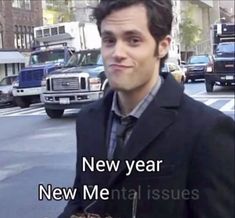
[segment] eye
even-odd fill
[[[129,44],[132,46],[138,46],[140,44],[141,40],[139,37],[130,37],[128,40]]]
[[[102,43],[106,46],[110,46],[114,45],[116,41],[115,38],[111,37],[105,37],[103,38],[102,39]]]

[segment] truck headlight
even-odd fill
[[[206,71],[207,72],[212,72],[213,71],[213,67],[211,66],[207,66]]]
[[[100,78],[96,77],[92,78],[89,78],[90,91],[99,91],[101,88],[101,82]]]
[[[12,83],[13,88],[15,88],[19,87],[19,81],[17,80]]]
[[[46,86],[46,80],[44,78],[41,82],[41,86]]]

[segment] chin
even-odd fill
[[[110,84],[110,88],[115,91],[122,91],[124,89],[122,87],[118,86],[111,86]]]
[[[110,88],[115,91],[126,91],[125,87],[121,86],[123,85],[114,84],[110,84]]]
[[[129,88],[124,87],[120,86],[115,86],[110,88],[113,90],[119,92],[127,93],[131,91],[131,89]]]
[[[130,85],[126,84],[122,82],[112,81],[113,80],[109,81],[110,88],[115,91],[120,91],[125,92],[130,91]]]

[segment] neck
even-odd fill
[[[154,80],[152,80],[150,84],[146,85],[146,84],[142,86],[138,87],[134,90],[130,91],[118,91],[117,94],[118,94],[119,106],[121,111],[124,116],[130,113],[138,104],[145,96],[149,94],[149,93],[159,80],[160,78],[158,74]]]

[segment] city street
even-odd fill
[[[130,159],[139,148],[140,152],[137,163],[126,161],[137,175],[122,179],[114,187],[124,187],[124,183],[131,187],[127,191],[136,186],[149,189],[147,200],[151,203],[139,202],[135,199],[126,201],[124,206],[111,202],[111,216],[126,217],[126,208],[132,205],[131,213],[144,218],[155,218],[156,213],[163,218],[170,214],[180,217],[185,216],[185,207],[188,184],[196,190],[201,184],[213,182],[212,192],[206,192],[201,205],[211,196],[220,195],[219,189],[214,180],[220,175],[222,191],[229,188],[229,168],[223,166],[231,166],[228,154],[230,140],[217,132],[223,128],[229,134],[229,128],[221,121],[221,128],[213,125],[220,118],[212,120],[208,113],[195,106],[188,97],[177,104],[177,89],[165,89],[162,96],[168,96],[163,105],[172,111],[165,111],[160,108],[156,115],[151,110],[162,104],[157,100],[146,110],[146,103],[152,96],[145,96],[143,91],[149,89],[153,83],[157,74],[153,71],[158,66],[163,74],[172,74],[188,96],[226,115],[235,121],[235,66],[234,62],[235,46],[234,30],[235,26],[234,5],[232,0],[207,1],[203,0],[193,1],[174,0],[150,1],[50,0],[0,0],[0,218],[57,218],[63,211],[69,199],[73,198],[77,190],[72,189],[76,172],[76,118],[81,111],[81,103],[90,102],[105,96],[110,89],[110,85],[128,87],[127,95],[123,97],[123,111],[127,112],[136,105],[136,100],[147,97],[141,107],[147,116],[140,120],[136,134],[141,138],[133,137],[137,142],[131,140],[125,151],[125,160]],[[98,129],[103,136],[105,125],[95,126],[100,123],[99,112],[87,115],[80,123],[78,141],[86,146],[85,156],[93,156],[93,152],[101,159],[106,158],[95,137]],[[124,119],[122,123],[114,122],[109,135],[110,145],[108,156],[116,161],[123,153],[123,149],[136,119]],[[99,184],[92,191],[84,189],[84,193],[95,194],[97,198],[107,195],[102,187],[108,179],[102,174],[101,178],[87,173],[84,166],[83,184]],[[177,195],[182,199],[177,206],[171,208],[173,197],[169,198],[169,204],[152,204],[159,190],[166,187],[177,188]],[[213,163],[206,166],[200,182],[195,182],[194,177],[187,178],[187,188],[184,177],[191,165],[196,169],[189,171],[193,176],[201,163],[210,162],[210,156]],[[160,175],[142,176],[139,172],[159,171],[158,160],[155,167],[148,163],[159,158],[165,165]],[[229,214],[230,209],[221,209],[219,204],[209,205],[208,217],[213,218],[213,213]],[[211,143],[223,140],[224,147],[217,146],[219,152],[211,155]],[[212,170],[214,161],[219,164],[220,169],[227,169],[222,173]],[[223,201],[225,208],[229,208],[230,200],[225,196]],[[197,144],[208,144],[206,148],[195,148]],[[127,198],[140,197],[135,193],[129,193]],[[89,165],[98,169],[95,160]],[[99,161],[98,166],[105,170],[103,162]],[[108,167],[108,171],[116,170],[120,167]],[[154,145],[165,145],[162,151]],[[194,162],[194,156],[203,158],[197,160],[198,164]],[[228,85],[233,87],[220,87],[215,84]],[[80,105],[72,110],[64,108]],[[138,85],[142,90],[134,90]],[[157,186],[158,190],[149,190]],[[220,137],[211,138],[212,134]],[[196,184],[191,186],[191,179]],[[181,189],[184,196],[179,196]],[[204,176],[208,171],[210,176]],[[124,214],[118,215],[121,210]]]
[[[53,120],[47,117],[41,104],[34,104],[30,108],[22,109],[18,107],[4,107],[0,108],[0,200],[0,218],[16,217],[25,218],[54,218],[61,212],[67,201],[49,201],[45,200],[41,201],[38,200],[38,184],[52,184],[53,187],[71,187],[74,179],[75,172],[76,150],[75,125],[76,114],[79,110],[73,109],[67,110],[63,118]],[[215,91],[208,95],[205,90],[205,85],[203,81],[185,84],[185,93],[202,102],[221,111],[234,119],[234,87],[215,87]]]

